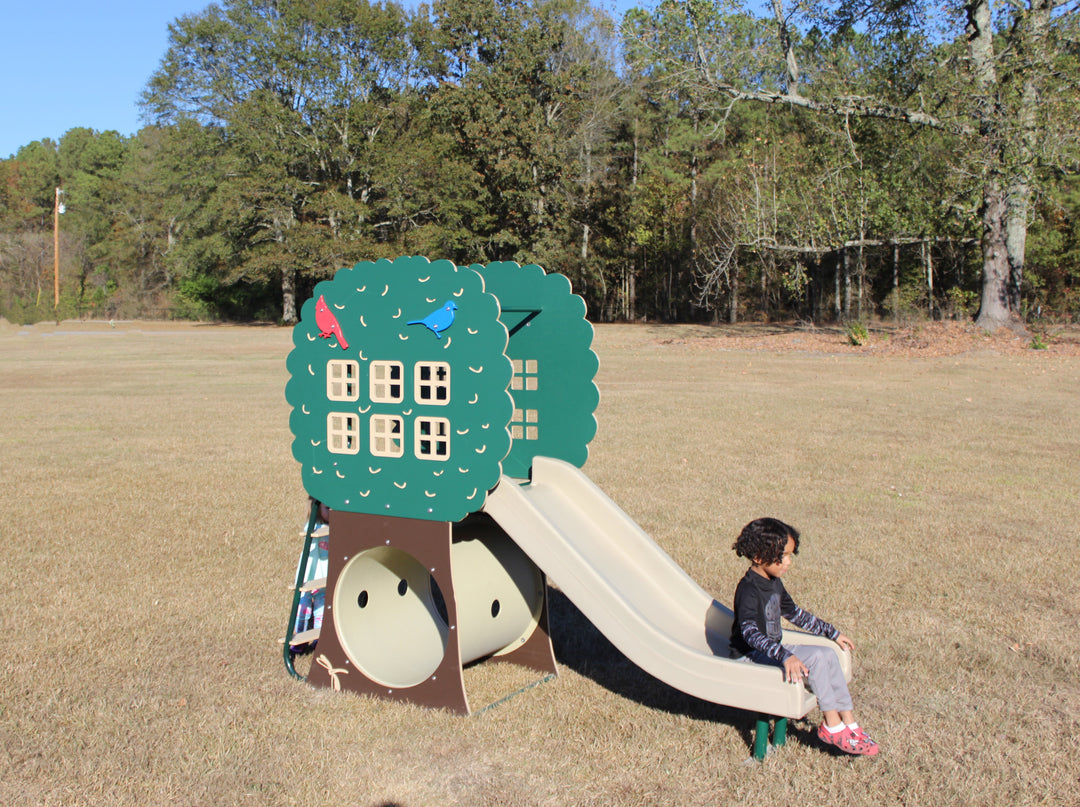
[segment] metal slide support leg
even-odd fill
[[[787,727],[787,718],[779,718],[775,720],[773,736],[773,745],[778,747],[784,745],[786,741]]]
[[[753,758],[760,761],[764,759],[768,751],[772,716],[766,715],[759,715],[756,722],[753,745]],[[785,744],[787,731],[787,718],[776,718],[773,733],[773,746],[780,746]]]
[[[759,715],[756,724],[754,736],[753,751],[753,758],[760,761],[765,758],[767,752],[770,726],[769,716]]]

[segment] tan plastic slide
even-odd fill
[[[531,483],[521,484],[504,476],[483,507],[522,550],[535,562],[608,640],[641,669],[681,691],[710,702],[781,717],[799,718],[815,707],[817,699],[801,684],[784,683],[780,668],[728,659],[728,649],[732,612],[709,595],[576,466],[551,458],[535,457]],[[829,640],[796,631],[784,631],[784,643],[825,645],[836,649],[848,680],[851,676],[850,655]]]

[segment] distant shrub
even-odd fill
[[[853,321],[845,324],[845,335],[849,344],[856,346],[862,346],[869,340],[869,332],[865,325],[860,321]]]

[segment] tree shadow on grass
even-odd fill
[[[749,748],[753,743],[753,734],[757,717],[756,713],[712,703],[684,693],[643,671],[623,655],[584,615],[561,591],[550,587],[548,593],[552,641],[558,663],[593,681],[608,690],[649,708],[669,713],[732,726],[737,729]],[[806,742],[810,733],[798,728],[789,720],[789,735]]]

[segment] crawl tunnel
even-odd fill
[[[457,624],[450,624],[442,593],[428,568],[406,551],[389,546],[366,549],[348,560],[341,570],[333,595],[334,628],[341,646],[352,665],[373,682],[392,689],[413,687],[430,678],[443,662],[452,629],[457,631],[462,664],[510,652],[526,642],[538,625],[544,602],[544,577],[524,553],[499,528],[485,525],[471,528],[462,537],[455,536],[450,552],[456,599]]]

